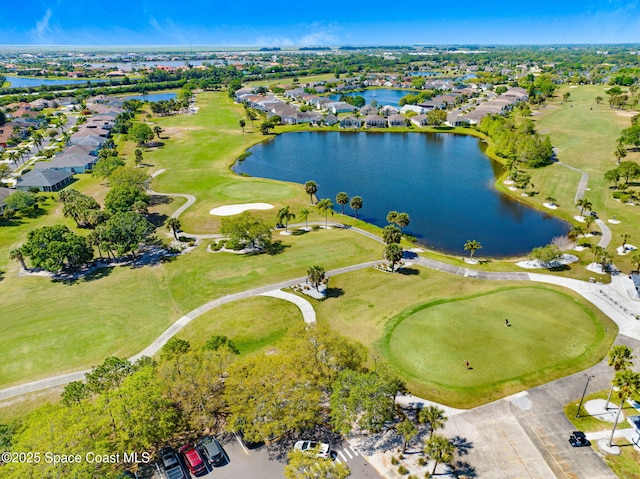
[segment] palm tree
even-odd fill
[[[545,201],[549,204],[553,206],[557,206],[557,200],[553,197],[550,196],[546,197]]]
[[[355,210],[356,215],[356,219],[358,219],[358,210],[362,208],[363,204],[362,198],[359,196],[354,196],[353,198],[352,196],[350,203],[350,207]]]
[[[317,192],[318,186],[316,182],[311,180],[305,183],[305,191],[310,197],[310,201],[312,205],[313,203],[313,195]]]
[[[23,252],[21,248],[15,248],[10,251],[9,256],[10,259],[18,261],[23,269],[28,272],[28,269],[24,261],[24,256]]]
[[[299,214],[300,219],[304,220],[305,222],[305,229],[308,229],[308,218],[311,213],[311,211],[307,208],[302,208]]]
[[[153,131],[156,135],[159,140],[160,138],[160,133],[163,131],[161,127],[157,125],[153,127]]]
[[[585,229],[581,226],[583,225],[574,225],[569,231],[567,234],[568,238],[573,241],[577,240],[580,236],[585,234]]]
[[[588,199],[584,198],[580,199],[577,199],[576,206],[581,208],[580,211],[580,216],[582,216],[584,211],[584,210],[591,211],[592,205],[592,204]]]
[[[288,233],[288,221],[296,217],[294,213],[289,210],[289,206],[287,206],[280,209],[277,214],[277,219],[280,224],[284,221],[285,225],[285,233]]]
[[[624,252],[627,241],[631,236],[627,233],[623,233],[620,235],[623,240],[621,248],[622,248],[623,252]]]
[[[166,225],[167,229],[171,230],[173,234],[175,239],[178,240],[177,233],[180,230],[181,226],[180,222],[178,218],[177,218],[172,217],[167,220]]]
[[[476,240],[467,240],[464,245],[464,250],[466,250],[470,251],[470,258],[472,258],[476,250],[481,249],[482,247],[481,243]]]
[[[339,192],[336,196],[336,203],[340,205],[341,207],[341,214],[345,215],[344,214],[344,206],[349,203],[349,198],[347,193],[345,192]]]
[[[240,119],[239,122],[239,126],[241,127],[243,134],[245,130],[244,129],[246,125],[246,121],[244,119]]]
[[[631,257],[630,259],[632,266],[633,264],[636,268],[636,272],[640,272],[640,252],[635,252]]]
[[[396,211],[389,211],[386,217],[387,222],[391,224],[395,224],[399,213]]]
[[[383,241],[387,244],[398,243],[401,241],[402,235],[401,230],[397,226],[393,225],[388,225],[383,228]]]
[[[333,208],[334,206],[332,202],[328,197],[319,201],[316,206],[317,206],[318,211],[325,214],[325,228],[328,228],[328,215],[330,212],[333,217],[334,212]]]
[[[410,420],[406,419],[396,425],[396,432],[403,437],[403,441],[402,450],[402,454],[406,453],[406,448],[409,442],[417,435],[418,431],[417,427]]]
[[[608,360],[607,364],[614,369],[614,374],[627,369],[632,366],[632,361],[634,358],[632,349],[625,345],[615,345],[608,351]],[[607,399],[605,407],[608,409],[608,407],[614,386],[612,381],[612,383]]]
[[[435,434],[426,441],[424,451],[425,454],[435,461],[434,467],[431,474],[434,475],[437,467],[440,463],[450,464],[453,461],[455,446],[447,437],[439,434]]]
[[[585,233],[588,234],[589,234],[590,230],[590,228],[595,221],[595,218],[592,216],[588,216],[584,218],[585,226]]]
[[[613,442],[614,435],[624,403],[627,399],[640,391],[640,373],[638,373],[627,369],[617,372],[612,384],[618,387],[618,396],[621,401],[614,423],[611,435],[609,439],[608,446],[611,447]]]
[[[395,269],[395,265],[401,261],[403,254],[403,250],[400,244],[396,243],[391,243],[386,246],[384,251],[384,255],[385,259],[391,263],[391,270],[394,271]]]
[[[593,248],[593,252],[594,256],[593,261],[594,263],[598,263],[600,257],[605,251],[603,247],[597,245]]]
[[[429,424],[430,434],[429,438],[431,438],[436,430],[443,428],[447,420],[444,410],[434,405],[430,405],[425,408],[420,409],[417,416],[419,424]]]
[[[320,266],[314,265],[316,266],[309,267],[307,271],[307,275],[308,279],[317,290],[319,290],[319,285],[325,277],[325,269]]]
[[[612,263],[612,259],[613,259],[611,254],[605,250],[600,254],[599,259],[599,261],[602,271],[605,272],[608,266]]]
[[[401,229],[409,225],[410,221],[410,217],[409,216],[406,212],[401,212],[403,213],[398,213],[395,223],[399,226],[401,231],[403,230]]]

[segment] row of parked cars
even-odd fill
[[[177,454],[172,448],[168,447],[163,448],[160,452],[160,462],[165,474],[168,479],[188,479],[190,473],[197,477],[208,473],[210,466],[219,466],[224,464],[227,460],[220,444],[214,437],[207,436],[195,445],[191,444],[187,444],[181,447]]]

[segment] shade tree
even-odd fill
[[[241,214],[222,218],[221,232],[225,235],[233,242],[242,246],[250,246],[253,248],[263,248],[267,246],[271,243],[272,235],[271,229],[265,225],[262,219],[257,217],[246,211]]]

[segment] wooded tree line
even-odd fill
[[[495,151],[498,156],[535,168],[543,166],[549,163],[553,155],[553,149],[549,135],[542,136],[536,133],[532,121],[528,119],[523,120],[517,124],[513,119],[499,115],[488,115],[482,119],[479,129],[490,137],[495,147]]]
[[[248,441],[275,440],[294,432],[329,423],[339,432],[348,433],[353,427],[376,432],[395,416],[394,398],[403,388],[402,383],[380,361],[372,371],[365,367],[366,351],[363,346],[338,335],[325,326],[306,327],[302,324],[290,332],[270,354],[242,355],[228,338],[214,335],[201,349],[192,348],[186,340],[172,339],[163,348],[157,361],[146,357],[133,364],[125,359],[110,358],[87,374],[85,382],[73,382],[65,387],[60,404],[48,404],[34,411],[19,424],[0,425],[0,439],[13,451],[55,451],[66,454],[96,451],[107,454],[125,451],[155,452],[164,445],[194,439],[206,432],[242,431]],[[54,471],[51,465],[9,464],[2,466],[5,478],[55,477],[112,478],[122,465],[81,463],[64,464]]]

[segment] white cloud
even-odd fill
[[[51,9],[47,9],[46,13],[42,19],[36,22],[35,32],[40,38],[48,34],[50,29],[49,24],[50,19],[52,15]]]

